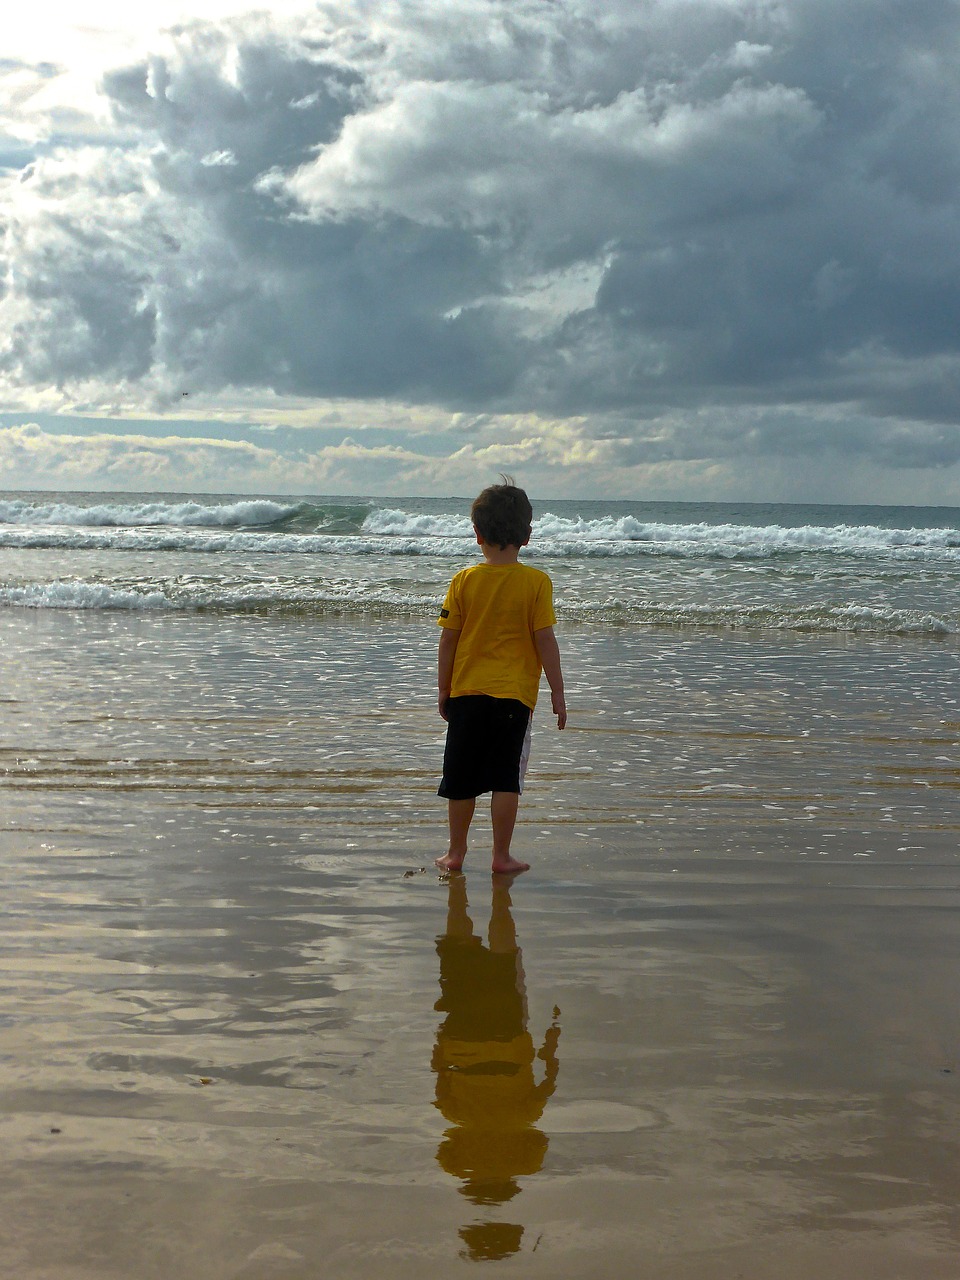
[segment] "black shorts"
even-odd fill
[[[485,695],[465,695],[449,699],[446,710],[448,719],[442,778],[438,792],[440,796],[452,800],[473,798],[485,792],[500,791],[521,794],[529,754],[531,710],[519,700],[496,698]]]

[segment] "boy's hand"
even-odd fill
[[[447,709],[447,705],[450,695],[449,691],[440,691],[438,697],[438,710],[441,717],[444,721],[448,721]]]
[[[567,711],[563,693],[552,693],[552,709],[557,718],[557,726],[559,730],[564,729],[567,721]]]

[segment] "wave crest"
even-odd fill
[[[143,592],[131,589],[120,589],[103,584],[74,581],[57,581],[18,587],[0,588],[0,605],[40,609],[147,610],[167,608],[170,603],[164,593],[158,590]]]
[[[382,584],[346,581],[314,585],[277,580],[241,584],[180,578],[151,584],[150,589],[128,584],[64,581],[0,589],[0,607],[198,612],[280,614],[305,616],[350,615],[384,618],[419,617],[433,620],[441,602],[427,591],[407,591]],[[613,598],[601,603],[566,599],[557,603],[558,618],[568,622],[688,630],[766,630],[830,634],[845,633],[939,638],[955,632],[948,618],[923,611],[890,607],[815,604],[791,606],[683,603],[663,605],[652,600],[628,602]]]
[[[0,546],[49,548],[272,552],[309,554],[461,556],[474,547],[473,530],[468,516],[380,506],[361,501],[283,501],[261,498],[219,502],[177,501],[82,503],[41,503],[12,498],[0,501]],[[547,511],[534,522],[531,553],[535,558],[619,558],[736,559],[753,560],[812,555],[916,560],[958,557],[960,533],[956,528],[889,528],[878,525],[764,525],[646,520],[635,514],[605,515],[594,518],[560,515]]]
[[[205,504],[193,501],[179,503],[157,502],[124,504],[110,503],[87,505],[60,503],[43,504],[16,500],[0,501],[0,523],[22,526],[64,526],[76,528],[185,527],[218,528],[270,526],[301,513],[304,504],[287,504],[265,499],[253,499],[221,504]]]

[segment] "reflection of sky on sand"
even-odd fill
[[[448,885],[448,911],[445,932],[437,940],[442,994],[435,1007],[446,1015],[438,1030],[432,1063],[436,1076],[436,1106],[450,1123],[437,1153],[437,1161],[447,1173],[462,1180],[461,1192],[472,1204],[490,1208],[511,1202],[521,1189],[517,1179],[540,1172],[549,1141],[537,1124],[555,1088],[558,1071],[559,1008],[537,1052],[529,1029],[525,980],[512,912],[509,886],[494,877],[487,946],[475,932],[468,910],[466,877],[453,874]],[[462,1226],[460,1234],[472,1259],[498,1259],[520,1250],[524,1226],[492,1219]],[[546,1073],[538,1083],[534,1070],[535,1057],[543,1062]]]
[[[260,1250],[290,1251],[283,1280],[442,1277],[477,1258],[511,1254],[529,1277],[618,1280],[643,1266],[668,1278],[736,1277],[953,1279],[960,1232],[956,1206],[958,1036],[957,875],[945,867],[881,872],[853,864],[845,876],[700,859],[678,851],[669,865],[641,849],[603,848],[607,868],[580,866],[574,849],[554,846],[552,867],[516,882],[512,907],[531,984],[523,991],[510,927],[488,934],[488,876],[470,873],[469,939],[451,888],[427,873],[403,880],[395,852],[299,851],[294,839],[269,859],[243,821],[240,841],[212,844],[188,829],[171,838],[146,890],[139,856],[49,849],[2,860],[16,909],[2,938],[0,1131],[8,1158],[0,1193],[8,1233],[57,1276],[87,1255],[80,1214],[101,1226],[97,1247],[111,1258],[118,1212],[129,1251],[125,1274],[172,1280],[195,1269],[218,1280],[275,1280],[266,1265],[244,1264]],[[434,937],[459,933],[469,957],[506,943],[500,1009],[438,995]],[[550,1024],[554,1001],[563,1008],[562,1085],[551,1098]],[[486,1116],[466,1072],[448,1072],[441,1063],[498,1062],[505,1070],[484,1080]],[[176,1263],[143,1267],[159,1232]],[[29,1276],[0,1241],[8,1273]],[[488,1119],[498,1138],[489,1148],[476,1140]],[[780,1269],[778,1251],[804,1260]]]
[[[659,1279],[955,1280],[960,1237],[956,1191],[960,1113],[960,884],[954,652],[945,645],[871,644],[579,631],[567,636],[579,706],[574,728],[556,735],[541,722],[517,843],[534,866],[511,891],[530,989],[519,983],[519,952],[483,982],[501,998],[477,1008],[469,978],[437,997],[437,933],[485,966],[517,945],[488,888],[481,825],[469,870],[470,912],[432,872],[444,815],[434,793],[443,733],[428,688],[435,638],[397,625],[283,626],[266,619],[3,617],[0,875],[5,917],[0,942],[1,1271],[24,1280],[53,1276],[297,1280],[435,1280],[477,1271],[471,1257],[498,1254],[532,1280],[653,1274]],[[563,1007],[562,1085],[551,1098],[551,1019]],[[484,1121],[501,1144],[476,1141]],[[449,1071],[477,1061],[503,1070]]]

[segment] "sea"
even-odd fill
[[[116,830],[122,806],[157,795],[177,808],[177,823],[254,799],[261,810],[309,817],[307,840],[324,824],[334,842],[441,842],[443,816],[435,795],[444,730],[435,705],[436,616],[452,572],[478,557],[466,499],[11,492],[0,495],[0,785],[8,788],[7,824],[73,823],[79,805],[95,831]],[[797,829],[876,831],[861,852],[921,846],[917,832],[951,850],[960,821],[954,750],[960,716],[956,675],[960,630],[960,508],[538,500],[527,558],[553,578],[570,713],[568,732],[557,734],[542,697],[522,820],[547,833],[555,820],[589,832],[627,822],[673,837],[682,825],[691,841],[735,852],[744,842],[793,851]],[[825,841],[811,836],[802,849],[821,855]]]
[[[403,618],[434,616],[451,572],[476,556],[466,498],[256,497],[219,494],[0,493],[0,608],[285,614],[319,618],[334,615]],[[551,572],[559,618],[603,627],[750,630],[946,638],[960,631],[960,508],[543,500],[536,502],[534,532],[524,557]]]

